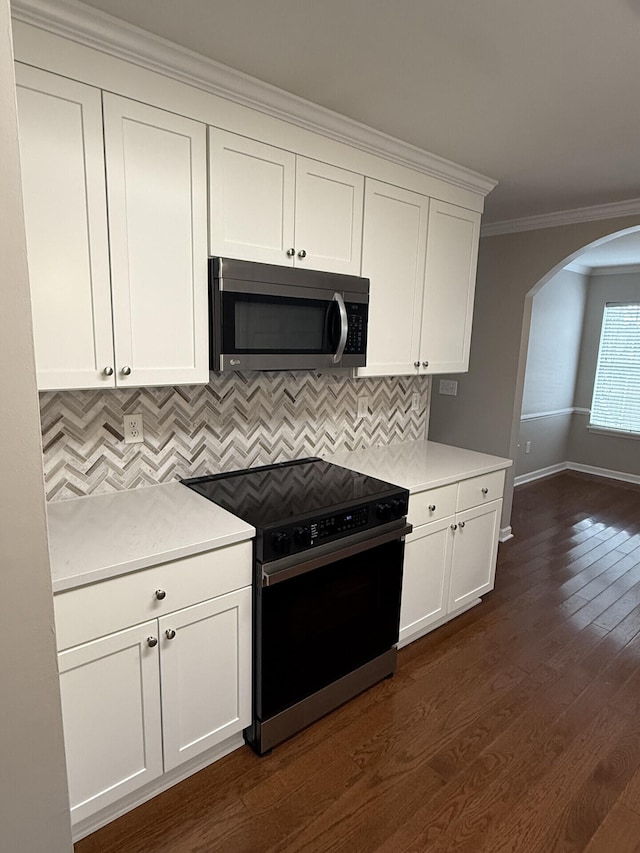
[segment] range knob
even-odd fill
[[[391,508],[390,504],[386,503],[380,503],[376,505],[376,513],[378,518],[382,520],[388,520],[391,516]]]
[[[289,534],[282,532],[272,534],[272,545],[275,552],[284,555],[289,554],[291,549],[291,540]]]
[[[297,545],[303,547],[307,547],[311,545],[312,540],[310,527],[306,526],[299,526],[294,529],[294,539]]]
[[[396,498],[391,501],[391,507],[393,515],[398,518],[406,514],[408,508],[406,499]]]

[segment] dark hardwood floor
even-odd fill
[[[556,852],[629,853],[640,849],[640,489],[569,472],[516,489],[512,522],[516,538],[500,546],[495,590],[479,606],[400,652],[398,674],[373,688],[259,760],[246,746],[75,845],[75,853],[165,853],[339,851],[371,853],[451,853],[552,853]]]

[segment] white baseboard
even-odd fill
[[[512,538],[513,538],[513,534],[511,525],[500,529],[499,534],[499,542],[505,542]]]
[[[569,467],[569,463],[563,462],[521,475],[514,477],[514,487],[528,483],[551,475],[565,470]]]
[[[617,471],[586,465],[579,463],[567,462],[568,469],[590,474],[596,476],[602,477],[635,484],[640,484],[640,475]]]
[[[528,483],[567,470],[571,470],[589,474],[605,478],[636,484],[640,484],[640,475],[617,471],[568,461],[544,468],[518,476],[514,478],[514,487]]]

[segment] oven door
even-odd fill
[[[404,538],[412,527],[403,523],[383,533],[368,531],[314,551],[294,558],[259,567],[256,588],[256,635],[254,693],[256,717],[259,722],[275,716],[319,692],[390,651],[398,641]],[[353,692],[337,702],[351,698]]]

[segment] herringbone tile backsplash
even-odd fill
[[[429,377],[354,378],[306,372],[217,374],[208,385],[117,390],[42,392],[40,402],[47,500],[55,500],[167,482],[183,477],[224,471],[332,452],[426,438],[430,389]],[[123,443],[123,415],[142,412],[144,423],[144,443]],[[360,419],[356,417],[358,396],[369,396],[370,416]],[[420,393],[420,411],[411,412],[412,394]]]

